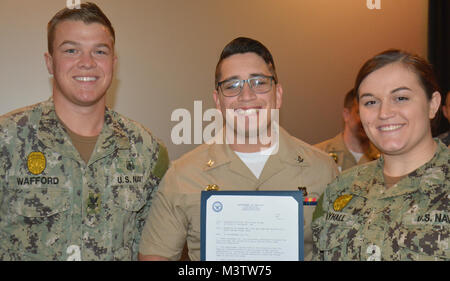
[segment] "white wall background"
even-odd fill
[[[365,0],[147,0],[91,0],[99,5],[112,22],[116,32],[116,48],[119,59],[115,80],[108,94],[108,104],[117,111],[145,125],[168,146],[171,159],[176,159],[196,145],[174,145],[170,138],[171,129],[178,123],[170,121],[171,112],[178,108],[185,108],[193,112],[194,100],[203,100],[203,110],[213,107],[212,95],[215,65],[222,48],[235,37],[244,36],[255,38],[267,46],[273,54],[279,77],[284,89],[283,105],[280,116],[282,126],[299,138],[311,143],[315,143],[331,137],[342,129],[341,113],[344,94],[351,88],[360,66],[373,55],[388,48],[402,48],[426,57],[427,47],[427,22],[428,0],[381,0],[381,10],[368,10]],[[0,0],[0,114],[4,114],[16,108],[42,101],[51,95],[50,77],[46,70],[43,55],[47,48],[46,24],[55,13],[66,5],[66,0]]]

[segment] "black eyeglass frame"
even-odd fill
[[[219,87],[222,94],[223,96],[228,97],[233,97],[238,96],[241,92],[246,82],[255,94],[264,94],[270,91],[271,90],[268,90],[264,92],[257,92],[253,91],[252,85],[249,81],[254,80],[262,77],[263,78],[268,78],[272,80],[270,82],[272,87],[274,81],[276,85],[277,83],[276,77],[272,76],[262,75],[258,75],[258,76],[251,77],[247,79],[241,79],[243,80],[235,79],[229,79],[218,82],[216,86],[216,90],[219,91]],[[241,82],[240,83],[239,92],[234,95],[226,95],[223,93],[223,89],[221,87],[222,84],[233,80]]]

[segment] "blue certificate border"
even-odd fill
[[[200,243],[201,261],[205,261],[206,257],[206,212],[207,214],[206,203],[208,198],[214,195],[217,196],[271,196],[279,196],[290,197],[294,198],[297,202],[299,207],[298,210],[298,217],[299,239],[298,243],[299,247],[299,255],[298,260],[303,262],[304,256],[304,246],[303,211],[303,197],[301,191],[201,191],[201,241]]]

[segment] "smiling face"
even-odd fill
[[[269,92],[258,94],[254,93],[247,83],[245,83],[239,95],[232,97],[225,97],[220,91],[220,89],[214,91],[214,99],[216,104],[216,108],[221,111],[226,120],[225,121],[228,125],[232,125],[237,135],[237,128],[245,126],[245,133],[247,137],[250,131],[257,129],[249,126],[251,119],[257,120],[258,124],[263,124],[259,119],[261,109],[267,109],[267,132],[270,132],[271,124],[271,109],[278,109],[281,107],[282,93],[281,85],[273,83],[272,88]],[[238,79],[240,80],[258,76],[272,76],[268,66],[260,56],[254,53],[251,52],[242,54],[235,54],[225,59],[221,62],[220,71],[221,75],[219,81],[223,81],[231,79]],[[243,120],[244,124],[235,124],[237,120]]]
[[[407,153],[420,153],[424,149],[435,144],[431,136],[430,119],[434,118],[439,106],[440,100],[440,94],[437,92],[433,93],[432,98],[428,100],[424,89],[419,81],[417,74],[410,70],[401,63],[398,62],[389,64],[369,74],[361,83],[358,91],[359,99],[359,108],[361,121],[369,138],[380,151],[388,155],[401,155]]]
[[[112,80],[114,66],[117,59],[114,53],[114,42],[110,33],[106,27],[98,23],[85,24],[84,22],[68,20],[60,23],[56,26],[53,44],[53,54],[45,53],[46,63],[49,73],[54,75],[54,79],[53,94],[55,99],[62,99],[72,104],[79,106],[89,106],[94,105],[104,100],[106,92],[110,85]]]

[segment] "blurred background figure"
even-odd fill
[[[361,122],[370,140],[381,152],[380,158],[367,164],[356,166],[339,176],[333,183],[328,186],[313,215],[314,260],[450,260],[449,242],[450,232],[448,215],[450,208],[449,200],[450,176],[450,151],[440,140],[432,138],[430,121],[435,117],[441,102],[441,98],[437,82],[430,64],[420,57],[400,50],[388,50],[368,60],[362,67],[356,79],[355,88],[359,102]]]
[[[344,108],[342,114],[344,122],[344,130],[333,138],[317,144],[314,146],[328,153],[335,161],[340,171],[343,171],[356,165],[368,162],[376,159],[380,156],[378,150],[372,145],[365,132],[362,126],[359,115],[359,108],[355,93],[352,88],[346,95],[344,101]]]
[[[445,98],[441,108],[442,110],[443,116],[444,116],[446,120],[444,120],[440,123],[446,123],[446,125],[447,131],[440,134],[438,137],[443,142],[448,146],[450,145],[450,95],[450,91],[448,91]]]

